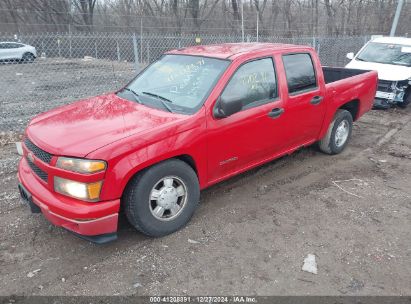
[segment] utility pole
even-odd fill
[[[395,14],[392,25],[390,33],[390,36],[394,36],[395,34],[399,19],[404,2],[404,0],[398,0],[398,2]]]
[[[242,38],[242,42],[244,42],[244,15],[243,4],[243,0],[241,0],[241,22]]]

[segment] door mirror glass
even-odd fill
[[[222,96],[217,100],[217,105],[214,112],[214,116],[217,118],[222,118],[230,116],[242,110],[243,104],[241,97],[237,96],[224,97]]]
[[[346,58],[350,59],[351,61],[354,57],[354,53],[352,52],[350,52],[346,54]]]

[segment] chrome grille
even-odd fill
[[[33,172],[43,180],[46,182],[48,182],[48,176],[47,172],[46,172],[41,169],[30,160],[31,159],[26,158],[28,164]]]
[[[377,91],[386,92],[393,92],[392,88],[391,87],[392,85],[392,81],[380,80],[378,80],[378,86]]]
[[[27,138],[24,141],[24,143],[28,150],[29,150],[38,158],[42,161],[49,164],[51,161],[53,155],[45,151],[38,147],[34,144]]]

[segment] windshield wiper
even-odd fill
[[[133,90],[127,87],[123,88],[123,91],[127,91],[132,93],[136,102],[140,104],[142,104],[142,103],[139,99],[139,94],[137,93]]]
[[[361,61],[366,61],[366,60],[359,57],[357,57],[356,60]]]
[[[168,111],[173,113],[173,111],[171,107],[167,104],[167,102],[172,103],[172,101],[168,99],[157,94],[156,94],[149,92],[142,92],[143,94],[151,96],[157,98],[163,105]]]

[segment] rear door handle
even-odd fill
[[[268,113],[268,116],[274,119],[275,118],[279,118],[277,117],[281,116],[284,111],[284,109],[282,108],[276,108],[274,109]]]
[[[310,103],[314,105],[316,105],[320,103],[322,101],[323,97],[321,96],[315,96],[311,99]]]

